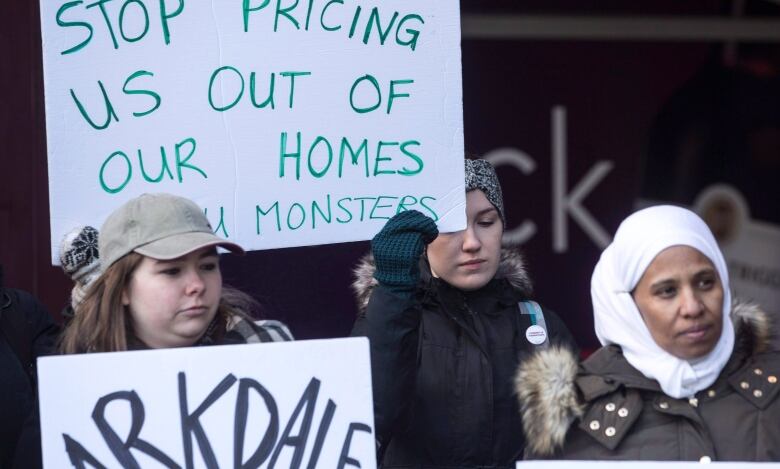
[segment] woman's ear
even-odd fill
[[[130,303],[128,290],[130,286],[127,286],[123,288],[121,295],[121,299],[123,306],[129,306]]]

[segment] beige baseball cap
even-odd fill
[[[125,255],[133,251],[158,260],[168,260],[180,257],[207,246],[220,246],[236,253],[245,253],[239,245],[216,236],[203,211],[192,200],[166,193],[142,194],[127,202],[111,213],[102,226],[99,235],[99,254],[103,271]]]

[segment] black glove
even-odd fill
[[[383,228],[372,240],[372,249],[376,267],[374,277],[384,286],[401,289],[407,289],[416,287],[420,275],[418,263],[424,247],[438,236],[438,230],[434,221],[430,218],[417,211],[411,210],[399,213],[389,220]]]

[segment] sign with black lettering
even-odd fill
[[[564,461],[525,461],[516,463],[516,469],[559,469],[563,463],[569,469],[700,469],[702,463],[710,464],[720,469],[768,469],[772,468],[777,469],[780,465],[776,463],[726,462],[711,462],[713,458],[709,456],[703,456],[699,461],[693,462],[671,461]]]
[[[41,358],[38,363],[44,467],[140,468],[144,467],[190,468],[194,467],[277,468],[376,468],[369,351],[367,338],[342,339],[89,354]]]
[[[145,192],[171,192],[191,198],[204,208],[216,232],[253,250],[369,239],[397,212],[415,208],[436,220],[444,232],[465,227],[462,104],[459,4],[450,0],[417,1],[343,0],[248,0],[225,2],[210,0],[41,0],[50,202],[52,261],[58,263],[57,247],[64,234],[77,225],[100,225],[108,214],[126,200]]]

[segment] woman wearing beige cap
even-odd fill
[[[252,299],[238,291],[223,288],[217,246],[236,253],[243,253],[243,249],[236,244],[216,236],[202,210],[193,201],[173,195],[160,193],[142,195],[127,202],[112,213],[102,226],[99,236],[99,251],[102,273],[90,286],[83,301],[77,306],[74,318],[65,331],[60,349],[66,353],[101,352],[233,343],[246,343],[291,340],[291,334],[285,325],[277,321],[252,321],[247,313]]]

